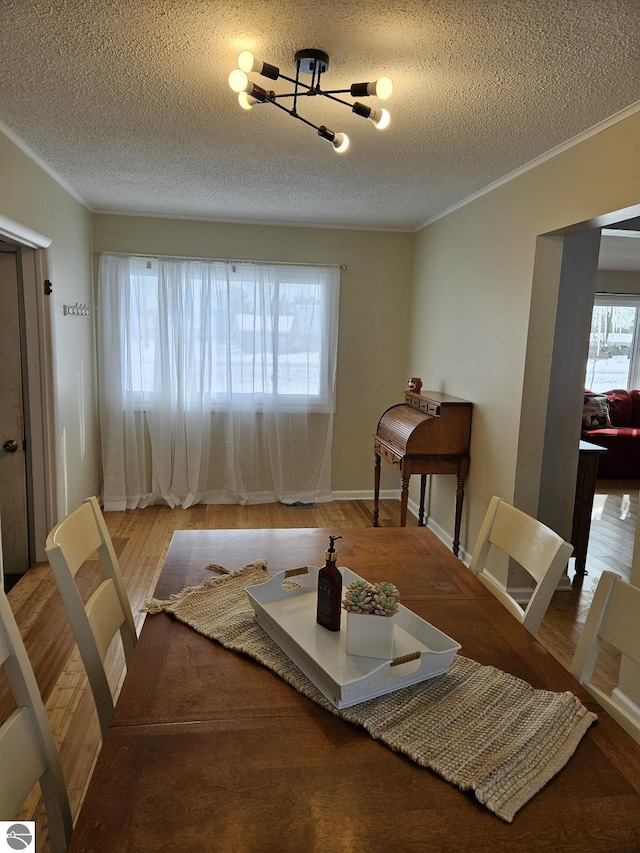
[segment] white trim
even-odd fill
[[[451,551],[454,543],[451,535],[431,518],[428,516],[425,517],[425,526],[431,530],[447,547]],[[373,491],[363,490],[359,491],[348,491],[332,492],[332,500],[374,500]],[[379,500],[400,500],[401,496],[400,489],[394,490],[381,490],[379,496]],[[409,497],[407,505],[407,511],[417,519],[419,512],[419,505]],[[459,552],[459,558],[464,564],[468,566],[472,554],[460,547]],[[527,592],[531,595],[531,589]]]
[[[451,550],[453,545],[453,539],[451,535],[435,521],[431,517],[427,516],[425,523],[428,528],[446,545],[449,550]],[[413,501],[409,501],[408,506],[411,505],[411,511],[417,518],[418,510],[418,505]]]
[[[634,239],[640,239],[640,231],[634,230],[621,229],[613,228],[606,228],[606,227],[601,230],[601,236],[611,236],[627,238]]]
[[[417,229],[414,225],[400,226],[387,225],[383,226],[324,223],[292,221],[280,221],[253,219],[251,220],[226,218],[200,215],[161,213],[100,209],[93,209],[92,213],[104,215],[126,216],[142,218],[155,218],[171,220],[184,220],[236,225],[263,226],[309,229],[347,230],[381,232],[414,233]]]
[[[332,500],[336,501],[345,500],[361,500],[372,501],[374,498],[373,490],[347,490],[343,491],[332,491]],[[400,490],[385,490],[380,492],[379,497],[380,500],[400,500]]]
[[[616,687],[612,692],[612,698],[618,704],[631,716],[640,723],[640,708],[628,698],[625,694],[621,692],[620,688]]]
[[[640,112],[640,100],[614,114],[608,118],[555,147],[481,189],[475,193],[455,203],[444,210],[435,214],[413,230],[416,232],[474,201],[488,193],[533,169],[605,130],[610,127]]]
[[[54,400],[51,361],[51,333],[48,298],[44,294],[44,281],[47,277],[47,261],[46,250],[26,247],[19,254],[24,292],[24,317],[27,358],[26,367],[28,395],[28,440],[30,447],[31,470],[29,474],[29,488],[31,509],[30,530],[30,548],[36,561],[46,560],[44,546],[47,533],[55,519],[56,502],[55,497],[55,451],[53,422]]]
[[[26,373],[28,393],[23,402],[29,418],[25,421],[26,436],[30,451],[30,464],[27,468],[28,507],[29,519],[29,546],[31,558],[35,561],[47,560],[44,550],[45,539],[56,515],[57,505],[55,487],[56,477],[54,431],[54,392],[53,387],[51,331],[49,305],[44,294],[44,281],[48,277],[47,262],[47,249],[53,241],[31,229],[0,214],[0,236],[19,244],[16,254],[16,259],[23,291],[23,314],[26,359],[22,370]]]
[[[48,248],[52,242],[51,238],[44,236],[30,228],[5,216],[0,213],[0,237],[5,237],[11,240],[18,242],[31,248]]]
[[[34,151],[13,131],[3,122],[0,119],[0,131],[30,159],[40,168],[45,172],[68,193],[91,212],[94,212],[92,208],[84,198],[69,184],[43,159]]]

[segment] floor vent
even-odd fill
[[[283,504],[287,508],[315,508],[316,506],[315,502],[305,502],[297,501],[290,504]]]

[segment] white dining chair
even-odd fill
[[[4,590],[0,588],[0,666],[4,668],[17,708],[0,728],[0,820],[14,820],[31,790],[39,782],[47,819],[50,847],[56,853],[66,852],[72,830],[72,821],[67,792],[52,732],[28,655]]]
[[[47,537],[45,550],[56,579],[84,664],[97,708],[103,739],[114,711],[114,705],[104,666],[104,660],[111,641],[119,630],[128,667],[131,662],[137,639],[132,613],[116,555],[97,499],[91,496],[79,507],[68,515],[53,528]],[[97,552],[104,579],[85,604],[76,583],[76,571]]]
[[[478,578],[532,634],[536,634],[563,572],[573,551],[573,546],[545,525],[495,495],[491,500],[473,551],[469,567]],[[502,551],[524,568],[534,580],[536,585],[524,609],[487,570],[487,561],[493,548]]]
[[[615,691],[610,696],[592,683],[593,672],[603,643],[607,643],[640,666],[640,588],[632,585],[613,572],[603,571],[598,583],[571,666],[571,673],[597,700],[603,708],[640,744],[640,721],[631,715],[615,698]]]

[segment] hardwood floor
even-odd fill
[[[605,568],[616,572],[628,580],[633,550],[636,526],[640,480],[600,480],[598,484],[592,516],[592,528],[587,559],[587,568],[590,576],[598,576]]]
[[[97,718],[84,671],[48,563],[41,563],[32,568],[9,593],[9,598],[25,641],[53,727],[60,754],[74,817],[78,813],[100,744]],[[119,559],[139,632],[145,616],[138,611],[153,590],[174,530],[200,528],[369,527],[372,523],[373,501],[338,501],[307,508],[288,508],[278,503],[243,507],[234,505],[199,505],[186,510],[155,507],[140,510],[104,514]],[[540,641],[568,668],[600,574],[606,567],[629,577],[637,511],[639,481],[600,481],[598,490],[587,561],[587,576],[570,590],[556,593],[539,632]],[[48,851],[45,818],[36,789],[19,817],[38,820],[38,850]],[[110,681],[116,694],[126,671],[119,643],[114,643],[106,662]],[[400,506],[399,501],[380,501],[380,525],[399,526]],[[94,585],[96,565],[90,561],[79,572],[81,586],[87,594]],[[0,720],[6,719],[11,709],[6,686],[0,679]],[[604,663],[604,683],[614,679],[616,663],[615,658]],[[408,524],[415,527],[417,520],[410,514]]]
[[[632,560],[637,518],[640,480],[598,480],[594,504],[586,565],[587,575],[582,579],[576,578],[571,570],[573,560],[569,566],[573,580],[571,591],[557,592],[553,598],[538,635],[543,644],[569,669],[570,664],[602,571],[610,569],[629,581]],[[594,679],[603,689],[611,689],[617,681],[619,658],[616,654],[605,652],[600,657]]]

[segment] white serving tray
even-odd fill
[[[331,703],[338,708],[345,708],[443,673],[453,660],[461,645],[402,605],[394,619],[394,659],[388,660],[346,654],[346,611],[342,611],[341,631],[331,632],[316,623],[318,567],[310,566],[307,570],[311,580],[309,585],[294,589],[283,589],[282,583],[293,575],[300,575],[300,570],[279,573],[264,583],[248,587],[247,592],[259,624],[306,675]],[[360,577],[345,567],[340,567],[344,587]]]

